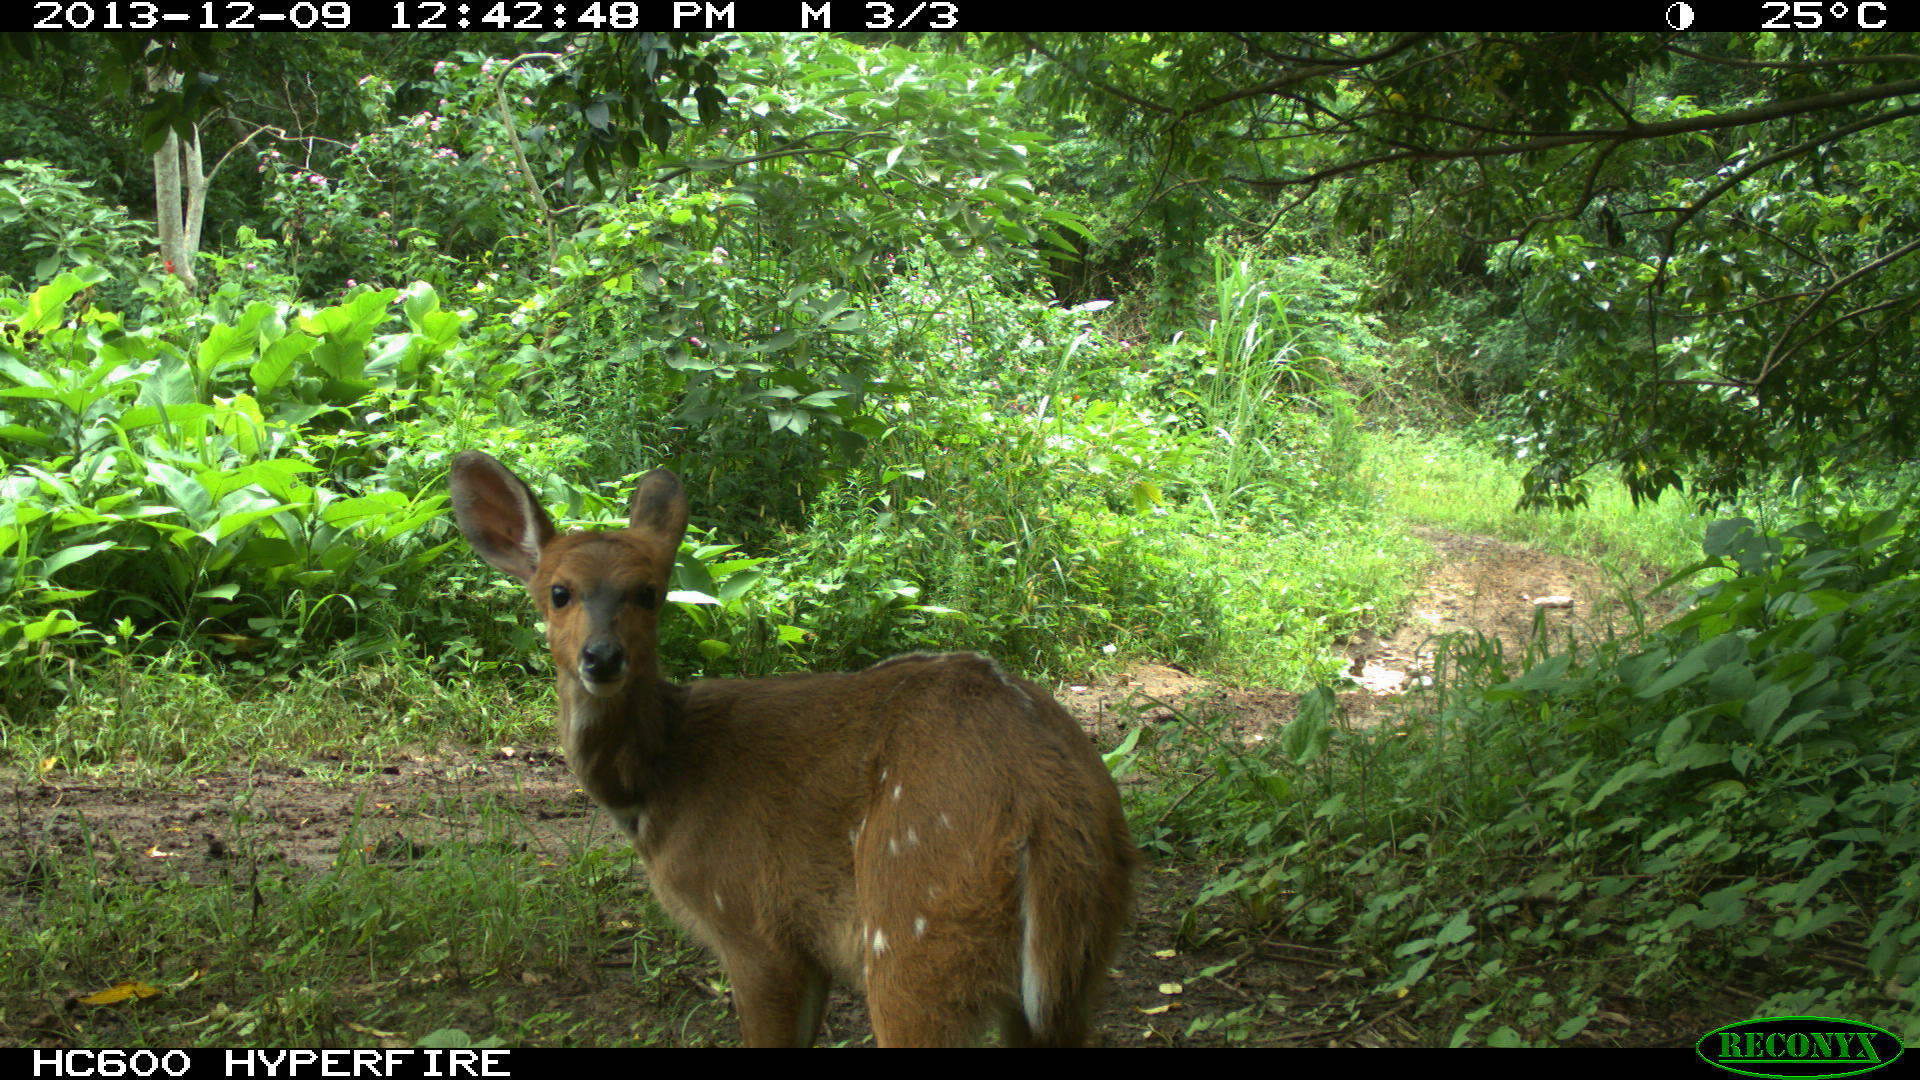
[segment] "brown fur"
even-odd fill
[[[686,499],[674,474],[657,469],[639,481],[626,530],[558,535],[526,485],[485,453],[465,452],[452,465],[453,506],[460,528],[484,561],[527,582],[545,620],[558,677],[561,740],[581,785],[631,838],[667,911],[716,952],[732,980],[744,1039],[750,1045],[806,1045],[816,1036],[831,980],[865,987],[876,1038],[884,1046],[970,1043],[996,1020],[1010,1044],[1077,1045],[1084,1041],[1089,1010],[1128,908],[1135,855],[1115,787],[1081,730],[1048,693],[976,653],[901,656],[856,673],[699,681],[683,687],[659,679],[655,624],[687,518]]]

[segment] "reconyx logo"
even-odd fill
[[[1723,1026],[1706,1034],[1696,1044],[1697,1053],[1708,1063],[1729,1071],[1749,1076],[1801,1080],[1859,1075],[1893,1063],[1904,1052],[1900,1040],[1886,1031],[1859,1022],[1835,1018],[1796,1016],[1757,1019]]]

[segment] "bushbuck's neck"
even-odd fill
[[[617,695],[597,697],[589,693],[569,674],[559,679],[559,733],[569,765],[589,796],[615,816],[625,830],[632,831],[630,817],[647,813],[660,794],[662,781],[672,776],[671,749],[680,726],[686,694],[684,687],[654,679],[630,679],[627,688]]]

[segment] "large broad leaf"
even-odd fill
[[[259,453],[267,434],[264,416],[255,398],[247,394],[237,394],[229,401],[221,402],[215,425],[219,432],[230,437],[241,453],[250,457]]]
[[[11,379],[22,387],[48,388],[50,385],[45,374],[27,365],[10,353],[0,352],[0,373]]]
[[[384,519],[407,508],[409,502],[405,495],[398,492],[386,492],[371,496],[340,499],[330,503],[322,509],[320,516],[322,521],[337,528],[349,527],[373,519]]]
[[[222,499],[231,493],[252,485],[258,485],[277,499],[290,503],[301,503],[311,490],[294,483],[295,478],[302,473],[318,471],[315,465],[295,459],[272,459],[251,463],[235,469],[211,471],[202,475],[201,481],[216,498]]]
[[[381,540],[390,540],[413,531],[442,516],[447,496],[435,495],[410,504],[406,513],[397,513],[381,524],[378,535]]]
[[[303,333],[292,333],[274,342],[265,349],[250,371],[258,395],[265,397],[286,383],[291,376],[300,360],[311,353],[317,344],[316,338]]]
[[[199,535],[210,543],[217,543],[251,528],[260,520],[291,508],[293,504],[278,503],[269,501],[263,504],[250,506],[246,509],[223,513],[214,525],[201,531]]]
[[[23,636],[27,642],[35,642],[81,629],[85,625],[61,613],[50,613],[39,620],[19,626]]]
[[[460,330],[467,320],[462,314],[441,310],[439,297],[430,285],[419,283],[409,289],[403,301],[403,311],[411,328],[434,345],[442,349],[450,347],[458,340]]]
[[[191,522],[201,524],[210,521],[214,508],[214,497],[198,478],[164,462],[148,461],[145,466],[147,480],[160,488],[168,497],[172,505],[186,515]]]
[[[36,429],[16,424],[0,425],[0,439],[13,439],[42,447],[51,447],[55,441],[45,433]]]
[[[112,426],[124,433],[138,431],[148,427],[165,424],[170,426],[193,423],[214,414],[215,408],[192,401],[192,403],[165,405],[142,404],[128,409],[112,422]]]
[[[257,338],[256,333],[237,327],[216,324],[208,333],[197,353],[197,370],[202,380],[209,380],[229,369],[245,363],[254,355]]]
[[[386,319],[389,306],[398,294],[395,288],[358,293],[342,304],[320,310],[311,316],[302,317],[295,322],[300,329],[319,336],[338,339],[355,339],[362,343],[370,339],[376,328]]]
[[[64,321],[66,305],[76,294],[107,277],[108,273],[103,267],[88,265],[59,275],[46,285],[34,291],[28,299],[27,310],[18,321],[20,331],[45,333],[56,328]]]
[[[198,402],[198,395],[193,374],[184,361],[171,358],[161,363],[160,367],[142,383],[138,398],[139,404],[154,406],[178,405]]]
[[[365,339],[322,339],[313,349],[311,355],[315,366],[335,383],[351,383],[359,381],[365,372],[368,358]]]

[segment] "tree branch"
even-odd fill
[[[1382,165],[1406,160],[1448,160],[1519,155],[1573,145],[1613,140],[1630,141],[1746,126],[1811,112],[1920,93],[1920,80],[1902,80],[1759,106],[1716,115],[1647,123],[1631,122],[1619,128],[1581,130],[1529,138],[1524,141],[1465,147],[1418,148],[1339,163],[1301,176],[1286,178],[1265,178],[1228,175],[1228,179],[1265,189],[1315,183]]]
[[[1811,334],[1793,343],[1791,347],[1786,346],[1787,341],[1797,327],[1810,317],[1834,295],[1849,284],[1894,262],[1920,249],[1920,239],[1916,239],[1842,277],[1822,290],[1796,315],[1781,330],[1753,382],[1757,388],[1777,367],[1814,338],[1818,334]]]

